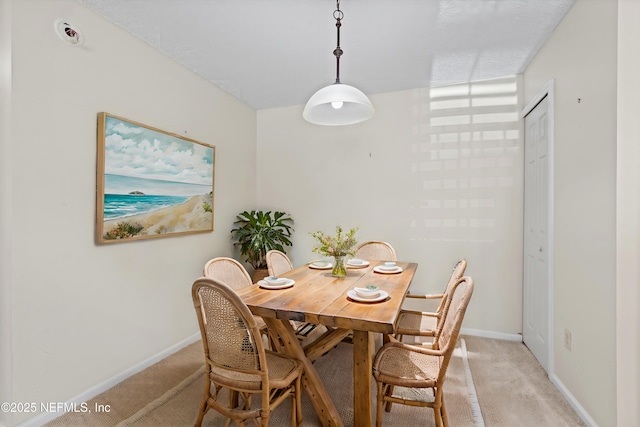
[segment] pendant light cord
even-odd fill
[[[338,0],[337,3],[336,9],[333,14],[334,19],[336,19],[337,37],[337,46],[333,53],[336,58],[336,84],[342,83],[340,81],[340,56],[344,53],[340,46],[340,34],[341,20],[343,19],[344,15],[340,8],[340,1]]]

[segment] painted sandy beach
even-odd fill
[[[103,232],[105,240],[115,240],[156,235],[170,233],[208,231],[212,229],[212,195],[192,196],[181,204],[158,209],[148,212],[104,221]],[[120,231],[125,228],[124,224],[140,230],[134,235],[125,235]]]

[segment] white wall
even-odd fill
[[[616,413],[615,323],[616,261],[616,69],[617,2],[598,0],[581,0],[576,3],[526,70],[524,77],[526,102],[535,97],[549,80],[555,79],[554,192],[554,321],[553,339],[555,350],[553,379],[566,388],[597,425],[604,426],[615,425]],[[564,347],[564,329],[572,332],[572,351]]]
[[[617,194],[617,286],[616,290],[617,310],[617,426],[637,425],[640,420],[640,340],[640,264],[640,168],[640,99],[640,52],[636,46],[640,37],[640,3],[635,0],[620,0],[618,4],[618,95]]]
[[[11,136],[11,0],[0,0],[0,402],[12,401],[12,337],[11,320],[12,316],[11,269],[11,245],[12,237],[11,212]],[[0,426],[10,425],[11,414],[0,411]]]
[[[523,159],[521,131],[518,113],[522,106],[516,77],[493,81],[375,95],[370,97],[377,111],[370,121],[347,127],[325,127],[309,124],[302,119],[302,106],[258,111],[258,208],[285,210],[295,219],[294,246],[289,253],[295,266],[319,257],[311,252],[314,242],[308,233],[319,230],[333,233],[335,226],[360,227],[359,240],[385,240],[393,245],[401,260],[419,262],[419,267],[411,288],[412,292],[441,292],[456,261],[463,257],[468,259],[467,273],[473,277],[477,287],[463,327],[491,332],[512,338],[521,332]]]
[[[74,1],[70,0],[13,1],[12,144],[6,151],[11,153],[11,210],[13,233],[10,256],[13,285],[13,397],[14,402],[63,402],[197,333],[198,329],[190,295],[192,281],[201,275],[204,263],[213,256],[230,255],[233,251],[229,232],[236,213],[255,205],[256,155],[256,122],[255,111]],[[97,114],[101,110],[216,146],[215,195],[215,232],[99,246],[95,244],[96,164],[96,134]],[[80,46],[65,45],[54,32],[54,22],[59,19],[69,20],[83,31],[86,42]],[[16,424],[29,417],[30,413],[15,416]]]

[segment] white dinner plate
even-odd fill
[[[314,262],[310,264],[309,263],[309,268],[322,270],[331,269],[333,266],[333,264],[329,262]]]
[[[260,280],[258,283],[261,288],[273,290],[282,289],[288,288],[293,286],[295,282],[295,281],[291,279],[287,279],[287,280],[288,281],[283,284],[275,285],[270,284],[264,280]]]
[[[356,290],[350,289],[347,294],[349,298],[355,301],[362,302],[369,302],[367,303],[379,302],[385,300],[389,296],[387,292],[382,290],[381,290],[379,295],[377,297],[373,298],[364,298],[359,296],[355,291]]]
[[[363,268],[369,266],[369,262],[365,260],[359,260],[362,262],[358,263],[353,263],[352,261],[354,260],[351,260],[347,261],[347,266],[353,268]]]
[[[401,267],[397,266],[393,269],[386,269],[380,268],[383,266],[377,266],[373,268],[373,271],[378,273],[385,274],[394,274],[402,272],[403,270]]]

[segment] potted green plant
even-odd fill
[[[231,232],[236,244],[240,247],[240,253],[254,269],[253,277],[254,283],[267,275],[266,253],[270,250],[277,250],[285,252],[285,247],[293,245],[289,239],[293,230],[293,219],[285,212],[258,211],[252,210],[251,212],[245,211],[237,215],[237,219]]]

